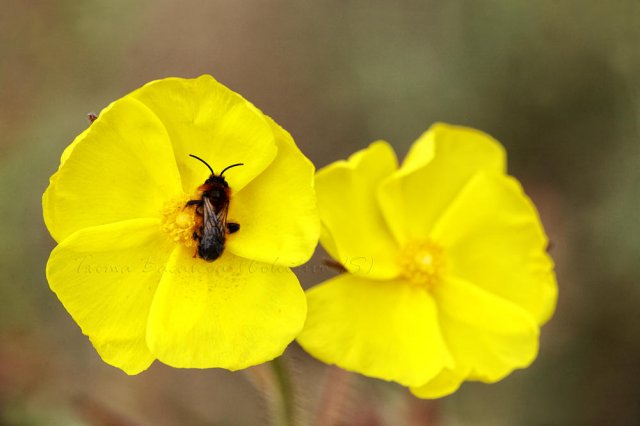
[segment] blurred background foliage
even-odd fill
[[[25,425],[190,424],[250,425],[264,423],[263,404],[242,372],[173,370],[158,363],[140,376],[130,377],[102,363],[46,284],[43,267],[54,244],[41,221],[41,196],[65,146],[88,124],[85,116],[148,81],[167,76],[193,77],[207,72],[249,99],[291,132],[303,151],[320,167],[382,138],[391,142],[401,154],[435,120],[478,127],[498,138],[508,148],[511,174],[519,178],[537,204],[550,237],[561,290],[557,314],[543,330],[540,356],[533,366],[495,385],[467,384],[457,393],[434,404],[414,399],[400,386],[355,377],[343,404],[345,424],[372,425],[435,424],[454,425],[632,425],[640,419],[640,289],[638,281],[640,249],[640,1],[546,0],[523,2],[504,0],[303,1],[105,0],[0,0],[0,332],[0,424]],[[296,371],[303,406],[313,411],[326,373],[324,366],[310,359],[294,343],[285,356]],[[329,276],[319,255],[299,272],[305,288]]]

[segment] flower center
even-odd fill
[[[405,245],[401,252],[399,261],[402,275],[414,284],[424,286],[430,289],[441,280],[444,269],[444,254],[441,246],[429,240],[424,240],[420,241],[414,241]]]
[[[186,206],[186,203],[194,197],[186,195],[167,201],[161,209],[161,229],[169,234],[175,242],[183,244],[188,247],[197,247],[197,242],[193,237],[194,232],[202,227],[202,220],[201,215],[196,214],[196,205]]]

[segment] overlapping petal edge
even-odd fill
[[[246,100],[206,75],[193,79],[169,78],[152,82],[107,106],[94,123],[67,147],[43,197],[43,212],[46,225],[58,244],[46,265],[49,285],[106,362],[134,375],[147,368],[156,358],[172,366],[201,368],[220,367],[234,370],[264,362],[280,355],[301,329],[306,313],[305,295],[289,267],[304,263],[312,254],[318,239],[319,227],[314,190],[313,165],[298,149],[289,134]],[[176,244],[160,228],[159,213],[167,200],[189,194],[209,176],[206,168],[186,156],[193,153],[207,159],[217,172],[231,163],[246,163],[225,176],[234,192],[228,217],[241,223],[243,229],[228,239],[224,256],[211,264],[193,257],[193,253]]]
[[[437,123],[417,140],[399,169],[392,148],[380,140],[347,160],[334,163],[317,172],[316,186],[323,229],[321,243],[336,260],[369,259],[367,268],[345,266],[349,272],[306,291],[309,309],[306,325],[298,340],[303,348],[321,361],[373,377],[397,382],[406,386],[419,398],[436,398],[452,393],[466,380],[496,382],[515,369],[527,367],[537,355],[539,329],[552,315],[557,295],[553,263],[546,253],[547,240],[535,208],[516,181],[507,175],[504,149],[493,138],[477,130]],[[417,289],[404,278],[394,263],[404,245],[416,239],[438,240],[451,260],[445,279],[431,290]],[[354,200],[359,201],[351,207],[340,209]]]

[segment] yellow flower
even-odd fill
[[[343,264],[348,271],[307,291],[308,309],[307,321],[298,341],[307,352],[324,362],[369,376],[400,383],[421,398],[435,398],[454,392],[464,380],[496,382],[515,369],[528,366],[537,355],[539,326],[549,319],[555,306],[557,289],[552,261],[545,251],[547,240],[535,208],[516,180],[506,174],[505,154],[499,143],[484,133],[466,128],[437,124],[418,139],[399,168],[393,150],[386,142],[380,141],[342,161],[331,164],[317,173],[316,186],[322,228],[321,243],[332,257]]]
[[[310,257],[317,243],[319,229],[313,185],[314,166],[298,149],[290,135],[246,100],[206,75],[193,79],[170,78],[154,81],[112,103],[63,153],[60,165],[43,197],[44,220],[57,245],[47,263],[47,277],[51,288],[106,362],[134,375],[146,369],[156,359],[175,367],[240,369],[278,357],[303,327],[307,305],[298,280],[288,267],[302,264]],[[228,170],[223,174],[231,191],[227,221],[241,225],[237,232],[227,233],[222,256],[209,263],[196,255],[198,242],[193,237],[203,226],[203,212],[195,205],[186,206],[187,201],[202,199],[203,193],[197,189],[211,174],[205,165],[188,155],[192,154],[206,160],[218,175],[226,167],[236,163],[245,164]]]

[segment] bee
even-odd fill
[[[222,255],[225,245],[226,234],[236,233],[240,228],[240,224],[231,222],[227,223],[227,216],[230,200],[231,190],[223,175],[228,169],[245,164],[241,163],[232,164],[223,169],[218,176],[206,161],[192,154],[188,155],[198,160],[207,166],[212,173],[198,189],[202,193],[201,198],[188,201],[185,206],[196,206],[196,213],[202,217],[202,226],[193,233],[193,239],[198,242],[197,255],[206,261],[213,261]]]

